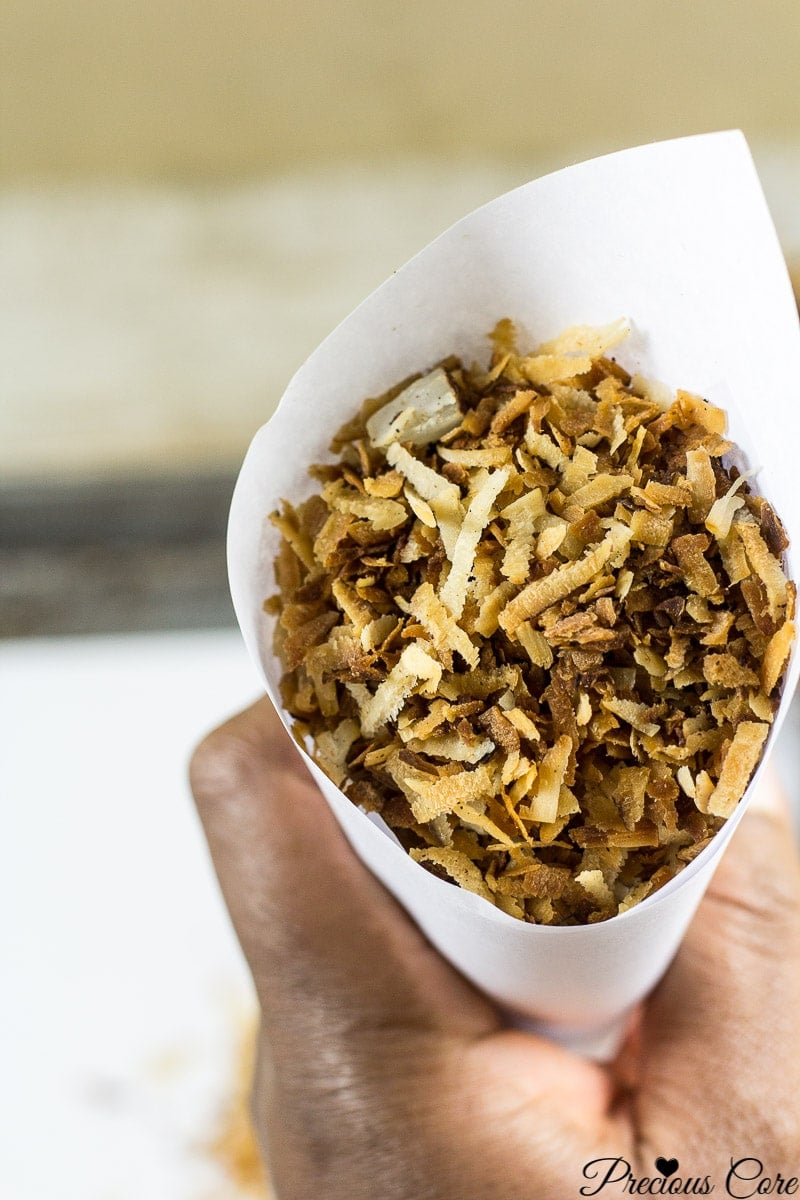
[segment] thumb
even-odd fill
[[[693,1130],[707,1162],[711,1140],[727,1158],[738,1151],[730,1135],[750,1145],[785,1145],[795,1153],[800,1142],[800,954],[800,865],[787,802],[775,777],[767,776],[735,833],[675,961],[645,1009],[642,1033],[641,1113],[645,1124],[660,1126],[660,1145],[665,1133],[675,1132],[675,1145],[686,1144],[687,1133]]]
[[[497,1022],[492,1008],[438,955],[390,895],[356,857],[267,697],[210,734],[195,751],[190,768],[190,781],[224,897],[258,991],[266,1023],[282,1034],[297,1028],[306,1039],[316,1029],[331,1031],[335,1022],[364,1031],[398,1026],[478,1034]]]

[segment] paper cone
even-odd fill
[[[282,669],[271,651],[272,623],[262,612],[263,599],[275,591],[272,563],[279,537],[265,519],[286,498],[297,501],[312,491],[307,466],[327,459],[330,436],[369,397],[454,352],[468,362],[488,359],[487,333],[502,315],[516,321],[525,348],[578,324],[603,325],[620,316],[631,318],[635,331],[619,351],[623,364],[647,377],[699,393],[728,411],[731,436],[743,450],[749,467],[760,468],[755,485],[781,514],[790,538],[789,573],[797,580],[800,543],[800,489],[793,478],[800,439],[800,332],[786,269],[746,142],[736,131],[645,146],[574,166],[504,195],[457,223],[388,280],[329,336],[294,376],[271,422],[258,432],[247,454],[232,502],[229,532],[229,568],[233,602],[246,642],[282,717],[278,687]],[[439,951],[478,987],[519,1016],[541,1022],[550,1034],[591,1052],[660,977],[672,958],[761,773],[761,767],[736,812],[706,850],[660,891],[623,915],[586,927],[541,927],[517,921],[477,896],[438,879],[410,859],[388,831],[362,813],[308,760],[308,764],[349,840],[363,861],[405,907]],[[766,758],[799,675],[795,648]]]

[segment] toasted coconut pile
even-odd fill
[[[774,511],[723,458],[730,450],[723,412],[688,392],[671,393],[629,373],[607,354],[628,332],[622,321],[606,329],[574,329],[526,356],[517,351],[513,324],[503,319],[494,330],[490,367],[467,369],[454,358],[368,402],[332,443],[340,461],[311,469],[322,491],[272,517],[283,537],[275,566],[279,593],[264,605],[278,620],[275,646],[285,669],[281,692],[298,738],[357,806],[380,814],[416,862],[523,920],[547,924],[598,922],[628,909],[671,879],[702,850],[737,806],[756,767],[778,704],[778,692],[793,638],[794,587],[780,563],[787,541]]]

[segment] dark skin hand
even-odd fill
[[[254,979],[262,1012],[253,1106],[256,1128],[279,1200],[512,1200],[567,1200],[580,1194],[583,1165],[596,1158],[627,1158],[636,1177],[657,1177],[656,1156],[677,1157],[680,1177],[710,1175],[720,1195],[733,1158],[756,1156],[774,1173],[800,1176],[800,863],[777,784],[770,782],[737,831],[672,968],[638,1013],[616,1062],[601,1066],[526,1032],[508,1029],[497,1010],[438,955],[390,895],[355,856],[266,698],[213,732],[194,753],[191,783],[225,900]],[[623,1195],[622,1185],[609,1184],[602,1195]]]

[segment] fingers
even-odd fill
[[[524,1162],[531,1178],[546,1176],[550,1160],[570,1166],[587,1158],[592,1143],[572,1114],[589,1102],[598,1111],[605,1096],[592,1068],[558,1050],[517,1033],[486,1037],[500,1025],[493,1008],[440,959],[388,894],[356,858],[266,700],[213,733],[193,757],[192,784],[226,901],[258,986],[264,1016],[253,1108],[280,1195],[338,1197],[453,1195],[466,1185],[471,1194],[517,1195],[518,1182],[508,1177],[507,1159]],[[536,1194],[558,1197],[560,1190],[542,1186]]]
[[[728,848],[676,960],[646,1008],[642,1029],[642,1099],[644,1116],[687,1126],[707,1145],[709,1138],[725,1142],[725,1130],[747,1128],[748,1145],[759,1145],[759,1134],[772,1146],[775,1140],[796,1147],[800,1138],[800,1115],[796,1099],[800,1085],[800,866],[787,806],[782,803],[776,779],[769,779],[758,804],[745,815]],[[737,1145],[720,1146],[721,1154],[735,1153]]]
[[[397,1024],[482,1032],[497,1020],[489,1006],[438,956],[384,888],[357,859],[268,700],[264,699],[209,735],[194,754],[190,771],[191,783],[227,906],[252,972],[269,1022],[271,1013],[280,1014],[281,1023],[304,1016],[332,1024],[381,1027]]]

